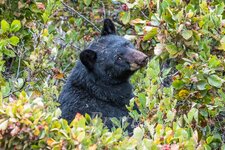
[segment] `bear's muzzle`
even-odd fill
[[[130,47],[126,55],[126,58],[130,65],[130,69],[131,71],[135,71],[141,68],[142,67],[146,66],[148,62],[148,56],[145,54],[135,49],[132,49]]]

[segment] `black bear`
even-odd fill
[[[83,114],[87,113],[91,115],[94,113],[100,113],[103,119],[108,118],[115,117],[119,119],[124,116],[128,116],[128,110],[126,109],[126,105],[129,104],[129,100],[134,96],[132,91],[132,87],[129,81],[130,76],[136,71],[147,64],[148,58],[145,54],[135,49],[133,45],[127,40],[120,36],[116,35],[115,27],[110,19],[105,19],[103,29],[100,37],[96,39],[89,45],[87,49],[82,51],[80,54],[80,59],[77,63],[75,68],[72,71],[59,97],[60,107],[62,111],[62,117],[70,122],[74,119],[77,112]],[[105,122],[108,127],[112,127],[112,124],[109,120]]]

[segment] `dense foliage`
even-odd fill
[[[25,0],[16,1],[0,0],[0,19],[1,23],[0,34],[0,134],[0,147],[7,149],[38,149],[42,148],[51,149],[88,149],[92,150],[99,149],[225,149],[225,22],[225,12],[224,3],[218,0],[136,0],[100,1],[94,0],[66,1],[62,2],[58,0],[39,1]],[[113,19],[120,34],[133,41],[138,49],[148,54],[151,59],[147,67],[137,73],[132,77],[131,81],[134,86],[136,97],[131,102],[129,108],[131,117],[139,122],[131,137],[124,130],[126,121],[113,119],[115,127],[111,132],[104,126],[100,118],[91,119],[89,115],[84,116],[77,114],[74,120],[70,125],[63,119],[59,119],[60,111],[57,107],[57,99],[63,85],[70,71],[76,62],[77,56],[82,49],[95,37],[99,35],[99,31],[102,21],[106,16]],[[133,110],[134,102],[138,105],[140,112]]]

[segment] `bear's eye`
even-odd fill
[[[124,45],[125,47],[129,47],[130,43],[129,42],[125,42]]]
[[[121,55],[117,55],[117,60],[120,61],[122,60],[122,56]]]

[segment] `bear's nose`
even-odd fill
[[[139,57],[139,59],[135,62],[142,67],[147,65],[148,61],[148,56],[144,54],[142,55],[144,56]]]
[[[145,66],[147,64],[148,60],[148,56],[146,55],[140,60],[139,65],[141,66]]]
[[[125,58],[126,58],[130,65],[130,69],[134,71],[135,71],[146,65],[148,61],[148,56],[142,52],[135,49],[127,49],[129,50],[127,54],[125,54]]]

